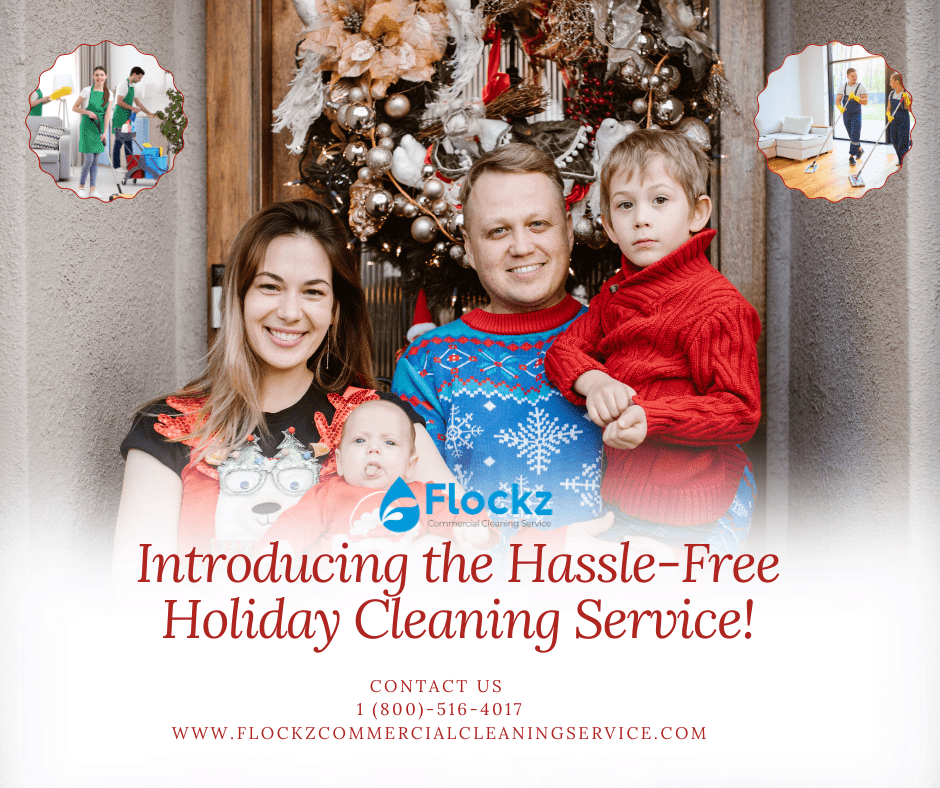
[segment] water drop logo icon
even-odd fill
[[[398,533],[404,533],[415,527],[419,521],[420,511],[417,499],[402,478],[398,477],[384,496],[380,505],[379,513],[382,524],[389,530]],[[415,503],[411,505],[392,508],[392,504],[402,499],[409,499]]]

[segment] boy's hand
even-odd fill
[[[605,444],[618,449],[634,449],[642,443],[647,433],[647,419],[644,409],[638,405],[630,405],[617,420],[608,424],[603,433],[603,440]]]
[[[575,391],[585,396],[588,415],[591,420],[600,427],[605,427],[620,417],[631,405],[633,396],[636,392],[629,386],[598,370],[590,370],[577,378],[574,387]]]

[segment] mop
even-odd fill
[[[822,153],[825,149],[834,132],[839,119],[837,119],[830,131],[825,141],[813,161],[804,171],[806,173],[815,173],[818,168],[818,160]],[[839,106],[840,116],[844,111],[844,107]]]
[[[106,145],[105,149],[105,153],[108,154],[108,164],[113,176],[118,192],[108,197],[108,202],[113,201],[118,198],[132,199],[134,195],[132,194],[125,194],[122,190],[112,163],[109,151],[109,145]],[[101,134],[101,125],[97,118],[91,118],[91,119]]]
[[[848,178],[852,187],[863,187],[865,184],[861,177],[861,174],[884,135],[895,118],[888,113],[886,113],[889,119],[878,138],[875,144],[871,149],[861,167],[856,174],[849,174]],[[906,100],[902,97],[902,103]]]

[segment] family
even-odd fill
[[[569,525],[602,540],[651,539],[674,548],[690,541],[709,544],[714,552],[737,553],[746,539],[753,509],[755,480],[741,444],[753,436],[761,416],[756,344],[760,329],[757,313],[704,256],[711,239],[707,154],[675,131],[641,130],[628,135],[606,158],[600,180],[603,226],[623,253],[622,267],[586,308],[565,292],[574,235],[560,175],[551,157],[531,145],[509,144],[484,155],[473,165],[461,189],[466,257],[490,298],[487,305],[418,337],[401,355],[390,393],[376,391],[372,362],[372,332],[356,265],[343,227],[327,208],[309,199],[278,203],[259,212],[240,231],[227,262],[223,290],[223,320],[202,375],[181,390],[141,407],[121,448],[126,462],[115,544],[116,561],[135,561],[142,541],[167,552],[248,550],[279,533],[290,534],[292,547],[330,549],[337,537],[375,537],[394,545],[401,536],[359,503],[403,479],[412,490],[422,483],[451,483],[486,500],[499,490],[505,502],[551,493],[550,515],[489,514],[497,524],[454,533],[461,546],[495,550],[515,540],[563,543]]]

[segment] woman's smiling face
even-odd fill
[[[262,363],[267,374],[306,370],[307,361],[314,355],[326,336],[334,316],[334,300],[332,286],[332,266],[322,246],[310,236],[280,236],[270,242],[261,265],[244,297],[243,312],[246,335],[250,346]]]
[[[96,69],[94,72],[94,79],[96,87],[100,90],[102,85],[104,84],[107,78],[107,75],[105,71],[101,69]]]

